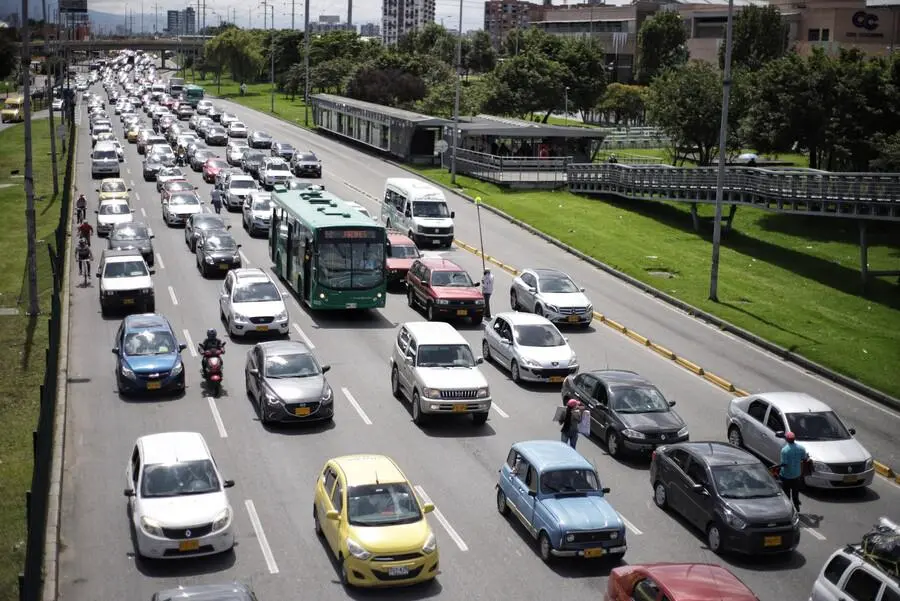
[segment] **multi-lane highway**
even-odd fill
[[[225,394],[215,401],[202,396],[195,346],[209,326],[220,329],[217,301],[220,282],[201,278],[180,229],[170,229],[162,222],[158,193],[141,178],[140,158],[133,145],[127,145],[123,176],[131,185],[135,219],[149,223],[155,234],[157,311],[167,316],[187,344],[188,392],[178,399],[124,399],[117,394],[110,351],[120,318],[101,318],[96,288],[72,287],[68,419],[59,588],[64,601],[145,599],[170,585],[238,580],[252,582],[260,599],[342,599],[355,596],[343,589],[327,552],[313,532],[311,509],[314,479],[326,458],[349,453],[369,452],[390,454],[438,508],[430,519],[440,539],[442,572],[435,586],[387,593],[374,598],[527,599],[600,596],[609,566],[602,562],[561,561],[545,566],[524,530],[498,515],[494,502],[497,472],[513,441],[558,437],[558,427],[550,421],[559,402],[558,389],[519,387],[493,365],[482,366],[496,402],[487,426],[476,430],[467,419],[420,429],[390,392],[388,359],[398,323],[423,318],[408,307],[402,295],[392,295],[385,309],[361,316],[313,315],[290,299],[293,338],[313,344],[322,362],[334,366],[328,377],[336,393],[336,417],[333,427],[266,429],[260,425],[244,391],[244,355],[250,343],[230,341],[225,359]],[[752,391],[783,389],[806,391],[830,403],[858,432],[859,438],[877,458],[891,464],[900,454],[892,436],[900,422],[898,415],[807,374],[669,308],[488,213],[482,214],[487,252],[516,267],[549,266],[565,269],[587,289],[596,309]],[[836,547],[858,539],[879,516],[894,513],[900,504],[900,487],[880,478],[863,494],[817,495],[804,501],[804,530],[798,551],[790,558],[755,561],[717,556],[707,551],[701,535],[653,505],[646,462],[611,460],[598,442],[582,439],[577,447],[596,466],[629,528],[628,564],[669,560],[725,563],[763,599],[805,600],[822,563]],[[238,482],[229,492],[235,510],[236,546],[233,554],[205,559],[151,563],[134,559],[124,496],[125,467],[135,439],[143,434],[177,430],[199,431],[206,437],[225,477]],[[690,426],[693,440],[724,439],[724,414],[730,395],[621,335],[599,325],[592,330],[567,333],[584,369],[615,367],[641,372],[661,388]],[[313,148],[323,160],[326,188],[377,213],[385,177],[409,174],[383,161],[262,114],[222,101],[251,129],[261,129],[300,148]],[[247,265],[270,269],[266,240],[250,239],[241,228],[239,213],[229,216]],[[96,203],[90,174],[86,108],[82,107],[76,183]],[[472,244],[478,240],[474,206],[450,195],[458,239]],[[508,310],[509,275],[496,268],[494,311]],[[442,252],[478,277],[482,260],[459,248]],[[460,327],[474,349],[481,349],[481,329]],[[210,186],[193,173],[190,178],[208,199]],[[96,259],[106,242],[94,241]]]

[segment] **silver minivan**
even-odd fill
[[[120,164],[118,152],[116,145],[112,142],[98,142],[92,151],[90,159],[92,178],[97,179],[108,177],[120,177]]]

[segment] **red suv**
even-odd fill
[[[414,261],[406,276],[408,302],[410,307],[420,306],[425,310],[428,321],[433,321],[439,318],[470,318],[475,325],[482,323],[484,312],[484,298],[477,282],[473,282],[466,271],[451,261],[440,258],[419,258]]]
[[[758,597],[739,579],[724,567],[712,564],[685,564],[662,563],[646,565],[631,565],[614,568],[610,574],[604,601],[723,601],[759,601]]]
[[[386,262],[387,266],[388,282],[390,284],[405,282],[407,274],[414,261],[422,257],[418,248],[412,240],[407,236],[397,232],[388,232],[387,257]]]

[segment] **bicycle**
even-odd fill
[[[89,287],[90,283],[90,279],[91,263],[90,259],[80,259],[79,262],[81,268],[81,272],[83,277],[83,287]]]
[[[80,207],[76,207],[76,222],[78,223],[82,223],[86,218],[86,208]]]

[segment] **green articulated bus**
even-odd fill
[[[273,194],[273,209],[269,237],[269,249],[275,272],[312,310],[336,310],[384,308],[386,301],[386,228],[373,221],[336,196],[323,190],[288,190],[282,186],[277,186]]]
[[[204,99],[204,95],[205,93],[204,88],[194,85],[187,85],[181,90],[181,97],[193,107],[196,108],[199,101]]]

